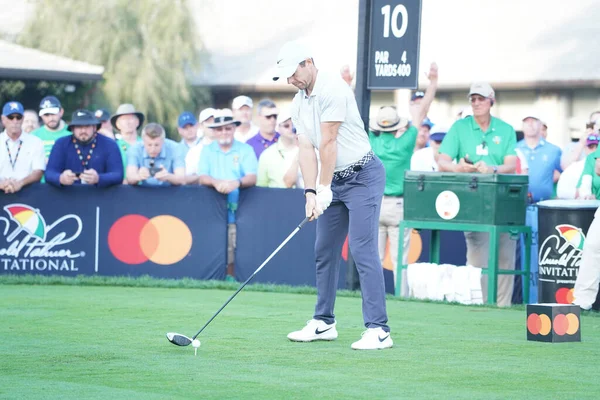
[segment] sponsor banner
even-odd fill
[[[298,225],[303,220],[305,199],[301,189],[273,189],[256,187],[242,191],[236,218],[237,226],[236,278],[241,281],[246,280]],[[254,278],[253,282],[273,283],[295,285],[305,285],[316,286],[314,248],[316,236],[316,222],[310,222],[305,225]],[[340,264],[338,288],[345,288],[346,263],[340,250]]]
[[[35,274],[127,276],[149,275],[161,278],[173,278],[220,279],[224,277],[226,256],[226,200],[224,196],[206,188],[146,188],[122,186],[102,190],[87,187],[57,188],[47,185],[34,185],[13,196],[0,196],[0,273],[15,274]]]
[[[41,184],[28,187],[16,195],[0,195],[0,274],[16,274],[130,276],[148,275],[158,278],[224,279],[227,247],[227,205],[225,196],[205,187],[155,188],[122,186],[105,189],[88,187],[58,188]],[[302,190],[258,188],[242,190],[237,216],[237,241],[235,275],[240,282],[248,278],[292,231],[304,217],[304,198]],[[316,223],[309,223],[284,247],[256,277],[256,282],[315,286],[314,246],[316,235]],[[444,231],[441,235],[441,261],[463,266],[466,252],[463,233]],[[419,262],[427,261],[430,238],[430,231],[413,232],[410,258]],[[339,289],[346,288],[347,250],[345,245],[340,252]],[[387,292],[394,293],[391,257],[387,254],[383,264]]]
[[[544,206],[541,202],[538,211],[538,243],[539,247],[538,260],[538,303],[551,303],[570,304],[573,300],[573,290],[581,261],[583,248],[586,238],[586,233],[594,217],[595,208],[577,208],[561,206],[559,202]]]
[[[71,276],[94,273],[94,242],[87,240],[94,233],[94,207],[84,203],[76,203],[69,207],[53,207],[46,196],[39,196],[36,190],[29,190],[17,196],[1,196],[0,209],[0,273],[13,274],[51,274]],[[51,191],[57,204],[70,202],[69,197],[56,191]]]

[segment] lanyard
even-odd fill
[[[10,139],[7,139],[5,143],[7,152],[8,154],[10,163],[13,171],[14,171],[15,166],[19,156],[22,145],[22,140],[19,140],[19,144],[17,150],[14,160],[12,159],[12,155],[10,149],[10,147],[8,143]]]
[[[91,147],[88,152],[87,156],[84,157],[81,149],[75,138],[73,137],[72,141],[76,150],[78,157],[79,158],[81,163],[84,170],[86,169],[89,162],[93,153],[94,149],[96,146],[96,140],[97,136],[94,136],[93,143],[92,141]]]

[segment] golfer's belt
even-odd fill
[[[348,177],[359,171],[368,163],[373,159],[374,155],[373,151],[371,150],[364,156],[360,160],[341,171],[334,172],[333,177],[335,180],[340,180]]]

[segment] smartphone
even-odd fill
[[[77,178],[80,178],[81,173],[80,172],[76,172],[75,175]]]
[[[149,170],[150,174],[152,177],[162,169],[158,167],[150,167]]]

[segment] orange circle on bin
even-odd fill
[[[539,314],[533,313],[528,316],[527,321],[527,328],[530,333],[534,335],[536,335],[540,333],[541,326],[541,322]]]
[[[574,314],[570,313],[566,315],[567,323],[568,321],[568,326],[566,332],[569,335],[573,335],[578,331],[579,327],[579,321],[578,317]]]
[[[572,304],[574,300],[574,288],[573,288],[569,290],[566,296],[566,304]]]
[[[161,215],[150,219],[140,215],[127,215],[117,220],[109,230],[108,245],[113,256],[123,263],[136,265],[149,261],[162,265],[170,265],[180,261],[188,254],[192,246],[192,234],[186,224],[178,218],[168,215]]]
[[[558,314],[554,319],[553,323],[553,327],[554,331],[557,335],[562,336],[567,332],[569,326],[569,322],[567,318],[564,314]]]
[[[546,315],[545,314],[541,314],[539,315],[540,323],[540,328],[539,333],[544,336],[548,335],[550,333],[552,325],[551,322],[550,318]]]

